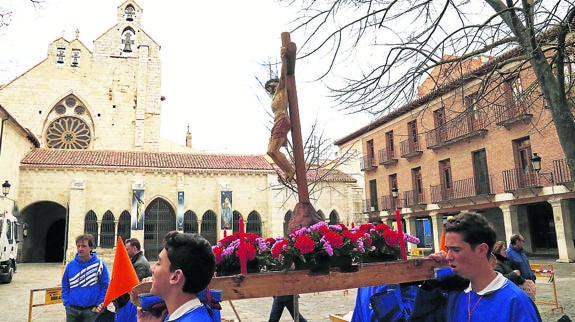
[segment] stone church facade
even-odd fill
[[[265,156],[207,154],[192,150],[189,130],[186,147],[167,146],[160,137],[161,109],[162,104],[160,46],[141,27],[142,8],[134,1],[128,0],[118,6],[116,23],[93,42],[93,50],[87,47],[77,38],[69,41],[61,37],[49,44],[46,58],[10,82],[0,86],[0,111],[2,115],[2,144],[0,148],[0,164],[4,170],[0,179],[9,180],[12,185],[10,196],[18,205],[20,221],[26,223],[27,235],[20,244],[20,261],[30,262],[59,261],[75,253],[75,237],[85,232],[93,233],[97,238],[99,255],[111,260],[118,235],[123,238],[136,237],[140,240],[149,259],[154,260],[161,249],[162,239],[166,232],[176,230],[201,234],[213,243],[223,236],[222,206],[226,198],[230,200],[233,219],[227,233],[238,230],[238,218],[243,218],[247,230],[266,237],[282,235],[296,200],[293,193],[279,184],[276,171]],[[321,192],[310,196],[317,210],[327,221],[348,223],[358,220],[357,213],[358,186],[354,178],[337,171],[323,180],[325,185]]]

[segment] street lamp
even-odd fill
[[[395,185],[394,188],[393,186],[391,190],[392,196],[392,198],[397,199],[398,195],[398,189]]]
[[[554,182],[553,172],[543,173],[545,172],[540,172],[541,168],[541,159],[542,159],[537,153],[533,153],[533,155],[531,158],[533,172],[534,171],[537,173],[539,177],[544,177],[549,183],[553,184]],[[549,177],[546,176],[549,175]]]
[[[2,194],[3,194],[5,198],[9,193],[11,185],[8,181],[9,180],[5,180],[5,181],[2,185]]]

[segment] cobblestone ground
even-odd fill
[[[33,263],[21,263],[11,284],[0,284],[0,297],[1,305],[0,321],[17,322],[28,321],[31,290],[55,287],[59,286],[62,272],[62,265],[50,263],[39,264]],[[329,314],[344,314],[354,309],[356,289],[316,293],[302,294],[300,298],[300,312],[311,322],[317,322],[330,321]],[[531,263],[552,264],[554,268],[558,305],[563,307],[566,314],[575,322],[575,263],[556,263],[552,260],[532,258]],[[237,320],[234,308],[242,322],[254,322],[267,321],[273,298],[260,298],[258,299],[238,300],[232,302],[233,306],[228,302],[222,303],[222,318],[229,320]],[[537,302],[545,302],[550,304],[538,303],[538,308],[545,322],[557,321],[562,315],[557,308],[554,315],[551,309],[555,308],[553,285],[547,277],[539,277],[537,281]],[[61,304],[32,307],[30,317],[32,321],[64,321],[65,312]],[[45,291],[34,291],[33,303],[40,304],[45,302]],[[289,313],[285,310],[281,321],[291,321]]]

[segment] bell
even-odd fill
[[[125,35],[125,39],[123,40],[124,46],[123,52],[132,52],[131,45],[133,42],[131,39],[131,35],[130,33],[126,33]]]
[[[133,21],[134,14],[135,10],[133,7],[129,6],[125,9],[126,19],[126,21]]]

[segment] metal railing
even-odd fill
[[[371,170],[372,169],[376,168],[376,161],[374,156],[372,156],[364,155],[364,156],[360,158],[360,167],[361,171]]]
[[[455,118],[449,122],[427,132],[426,133],[426,143],[428,148],[432,148],[442,146],[450,143],[454,143],[462,139],[481,133],[481,131],[486,129],[486,118],[482,112],[476,112],[472,115],[466,114],[463,116]]]
[[[397,161],[397,159],[395,159],[395,155],[394,150],[393,150],[388,147],[379,150],[378,153],[379,164],[389,164]]]
[[[504,191],[508,192],[531,187],[540,187],[540,178],[538,173],[529,168],[527,169],[515,168],[513,169],[509,169],[502,172]]]
[[[478,181],[473,177],[454,181],[449,184],[441,184],[430,187],[431,199],[432,203],[443,201],[473,197],[480,195],[492,194],[491,176],[485,181]]]
[[[418,190],[416,190],[404,191],[405,207],[410,207],[418,205],[425,204],[425,192],[423,188],[420,193]]]
[[[377,211],[379,211],[378,202],[377,204],[377,199],[364,199],[363,202],[363,212],[366,213]]]
[[[553,165],[555,181],[560,184],[566,183],[573,182],[573,178],[572,178],[570,169],[568,165],[568,160],[566,159],[559,159],[557,160],[553,160]]]
[[[394,209],[399,206],[399,200],[396,200],[398,199],[392,197],[392,195],[383,195],[385,196],[380,196],[381,206],[381,210],[386,211]]]
[[[400,142],[400,147],[401,157],[406,158],[417,155],[422,153],[420,146],[419,140],[415,141],[414,141],[412,137],[408,139]]]

